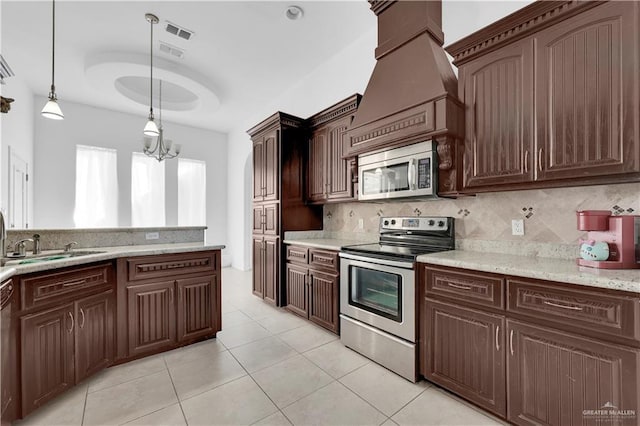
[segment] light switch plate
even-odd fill
[[[512,220],[512,235],[517,236],[521,236],[525,235],[524,226],[524,220],[522,219],[518,219],[516,220]]]
[[[364,220],[365,219],[362,218],[358,219],[358,227],[359,229],[363,229],[364,227]]]
[[[145,234],[146,241],[147,240],[155,240],[159,239],[159,232],[149,232]]]

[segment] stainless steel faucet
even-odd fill
[[[0,209],[0,258],[4,258],[7,254],[6,247],[7,231],[5,219],[4,215]]]
[[[41,253],[40,235],[38,234],[34,234],[32,238],[33,240],[33,255],[37,255]]]
[[[15,243],[13,255],[17,257],[25,257],[26,255],[26,242],[33,242],[33,239],[23,239]]]
[[[78,243],[74,241],[72,241],[64,246],[64,252],[72,252],[73,248],[73,246],[77,245]]]

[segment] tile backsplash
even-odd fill
[[[331,232],[354,233],[377,233],[380,216],[450,216],[456,219],[456,239],[467,240],[499,241],[510,247],[519,242],[534,243],[547,243],[563,245],[574,244],[586,234],[576,229],[576,211],[589,209],[610,210],[615,214],[631,214],[640,215],[640,183],[515,191],[480,194],[456,199],[418,200],[373,203],[357,202],[324,206],[324,230]],[[511,231],[511,219],[524,219],[525,236],[512,236]],[[361,218],[364,227],[359,227]]]

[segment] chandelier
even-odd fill
[[[168,139],[166,141],[164,138],[162,120],[162,109],[161,105],[162,97],[162,80],[159,81],[159,99],[158,108],[159,112],[158,123],[158,135],[153,149],[151,149],[152,141],[152,137],[144,137],[144,147],[143,151],[147,156],[155,158],[159,163],[165,159],[169,159],[177,157],[180,154],[181,148],[180,144],[173,145],[172,141]]]

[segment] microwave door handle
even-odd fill
[[[407,173],[407,177],[410,191],[411,190],[415,190],[415,160],[410,158]]]

